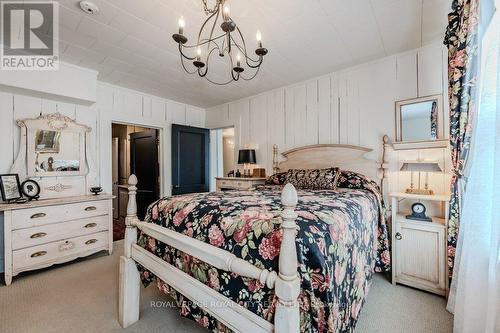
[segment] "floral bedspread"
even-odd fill
[[[301,332],[352,332],[355,326],[375,271],[387,271],[390,267],[387,230],[384,218],[380,194],[373,190],[359,189],[339,189],[335,191],[298,191],[299,202],[296,208],[298,231],[296,242],[299,265],[297,269],[301,279],[301,293],[299,298],[301,317]],[[281,217],[280,186],[264,186],[255,191],[239,192],[235,191],[194,194],[160,199],[149,207],[146,220],[226,250],[259,267],[278,270],[278,257],[282,234],[280,229]],[[272,322],[277,301],[274,292],[256,280],[244,278],[217,269],[143,234],[139,238],[139,245],[260,316]],[[154,281],[160,289],[176,298],[182,315],[197,321],[201,325],[215,332],[222,332],[228,329],[182,295],[178,293],[148,271],[139,266],[142,281],[145,286]]]

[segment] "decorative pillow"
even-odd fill
[[[266,185],[284,185],[286,181],[287,177],[287,172],[280,172],[282,173],[277,173],[272,175],[268,177],[267,178],[265,182]]]
[[[361,189],[369,189],[374,188],[380,191],[379,186],[373,181],[369,179],[365,176],[359,173],[353,172],[354,171],[341,170],[337,183],[337,188]]]
[[[337,181],[340,174],[339,168],[333,167],[332,168],[320,169],[290,169],[287,174],[286,182],[291,184],[300,189],[327,190],[335,190],[337,187]]]

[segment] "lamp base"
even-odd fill
[[[434,191],[430,189],[417,189],[407,188],[405,192],[409,194],[427,195],[434,195]]]

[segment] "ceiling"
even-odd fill
[[[171,35],[177,32],[177,20],[182,14],[186,21],[185,35],[192,41],[205,18],[200,0],[92,0],[100,9],[100,13],[93,17],[79,10],[78,0],[60,0],[60,60],[99,71],[99,80],[202,107],[209,107],[248,96],[382,57],[422,46],[442,37],[451,0],[227,0],[231,7],[231,15],[242,30],[250,46],[256,44],[255,31],[261,30],[264,44],[269,50],[259,74],[253,81],[241,81],[225,86],[216,86],[199,77],[186,74],[182,69],[176,43],[171,39]]]

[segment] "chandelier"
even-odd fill
[[[192,74],[196,73],[201,77],[206,78],[209,82],[220,85],[225,85],[240,79],[247,80],[251,80],[256,77],[263,62],[263,58],[269,51],[262,46],[262,37],[260,31],[256,32],[257,46],[254,52],[256,56],[250,55],[247,51],[247,46],[242,33],[236,23],[230,16],[230,10],[229,6],[225,4],[226,0],[217,0],[213,8],[210,8],[207,4],[207,0],[202,0],[205,13],[208,17],[201,27],[198,36],[196,44],[188,45],[186,44],[188,40],[184,33],[185,21],[182,16],[179,20],[179,32],[171,37],[178,43],[182,66],[187,73]],[[214,67],[211,64],[216,56],[225,59],[229,67],[230,75],[227,80],[218,80],[209,77],[209,70]],[[220,22],[221,33],[216,30],[219,20]]]

